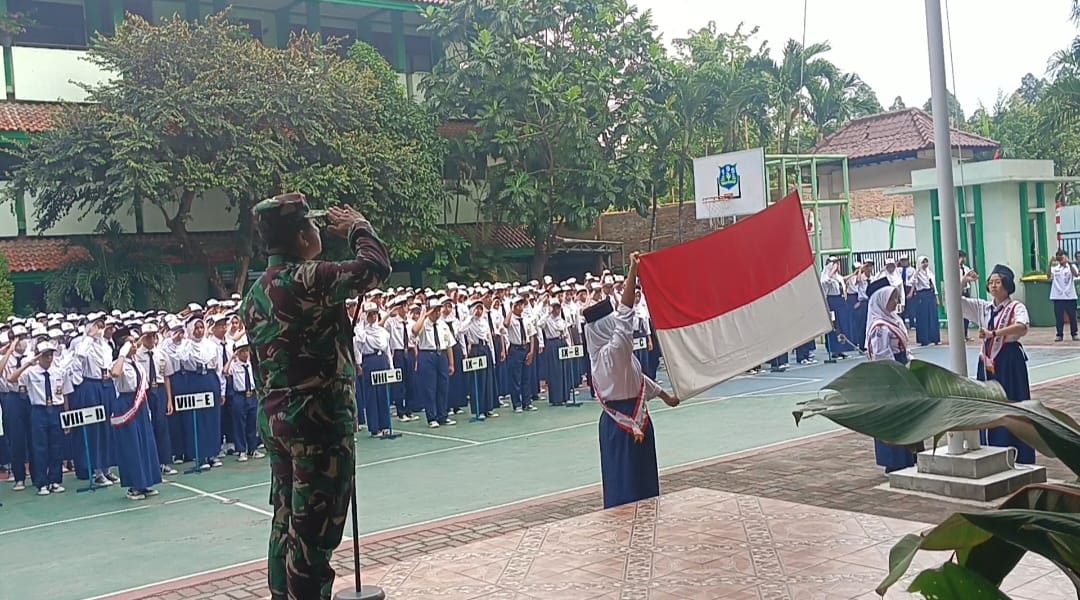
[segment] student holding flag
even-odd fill
[[[629,271],[618,307],[607,301],[600,301],[586,308],[583,312],[586,324],[585,331],[592,369],[592,384],[603,410],[599,425],[599,438],[604,501],[604,508],[610,508],[659,495],[659,478],[653,426],[646,405],[647,400],[659,396],[668,406],[678,406],[679,399],[663,390],[657,383],[642,374],[642,367],[634,355],[633,340],[634,310],[639,254],[631,254]]]

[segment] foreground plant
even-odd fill
[[[972,431],[1004,426],[1043,455],[1057,458],[1074,473],[1080,475],[1080,425],[1071,417],[1036,400],[1009,403],[999,383],[975,381],[928,362],[916,360],[908,368],[890,360],[860,364],[824,387],[819,398],[799,403],[793,414],[797,424],[803,419],[821,415],[849,429],[895,445],[912,446],[928,438],[940,439],[947,431]],[[918,550],[954,552],[951,559],[939,568],[925,570],[917,575],[907,590],[937,600],[972,600],[1009,599],[998,587],[1028,551],[1039,554],[1060,568],[1080,591],[1080,489],[1074,485],[1039,484],[1026,487],[1005,501],[997,511],[981,513],[957,513],[923,534],[905,536],[890,550],[889,574],[875,590],[882,595],[905,574]]]

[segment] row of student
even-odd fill
[[[139,453],[152,466],[157,478],[177,473],[173,466],[192,461],[195,469],[220,467],[227,453],[242,461],[263,456],[255,425],[254,374],[242,324],[235,314],[239,296],[228,300],[208,300],[205,308],[194,303],[175,315],[162,311],[80,315],[39,315],[27,320],[12,318],[0,326],[0,348],[6,358],[0,373],[0,405],[5,433],[0,439],[0,465],[7,465],[17,492],[26,488],[29,476],[42,495],[63,490],[50,469],[56,458],[80,479],[89,479],[97,486],[125,483],[133,500],[152,495],[153,482],[126,485],[122,456],[139,450],[110,422],[87,425],[75,436],[71,430],[56,435],[57,420],[35,421],[36,396],[27,385],[7,381],[26,364],[49,361],[50,383],[59,383],[61,392],[50,395],[52,412],[100,406],[112,417],[125,405],[121,393],[135,393],[111,374],[118,359],[138,370],[146,386],[133,414],[145,414],[149,434],[132,438],[154,451]],[[509,401],[517,411],[532,410],[544,389],[552,405],[564,405],[588,369],[587,357],[559,360],[559,347],[583,345],[581,307],[587,301],[615,298],[621,291],[621,278],[609,274],[556,283],[549,278],[524,284],[486,283],[467,287],[448,284],[444,290],[377,290],[364,299],[346,303],[356,323],[355,347],[359,369],[357,400],[375,436],[389,432],[389,406],[371,383],[370,373],[392,366],[403,369],[404,381],[390,386],[391,402],[400,420],[413,420],[423,411],[431,427],[454,424],[450,416],[472,407],[487,417],[497,416],[495,409]],[[653,375],[660,361],[646,306],[639,292],[634,325],[642,346],[638,356]],[[176,397],[209,394],[213,399],[212,409],[176,410]],[[463,358],[485,356],[489,365],[470,379],[463,371]],[[35,465],[45,465],[46,474],[34,479]],[[118,354],[130,342],[130,356]]]

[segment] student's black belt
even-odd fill
[[[561,340],[563,338],[556,337],[554,338],[545,338],[545,342],[553,342]]]
[[[365,358],[373,356],[381,356],[382,352],[380,351],[378,352],[377,352],[362,354],[362,358]]]
[[[525,348],[528,347],[524,344],[514,344],[513,343],[509,344],[510,349],[511,348]]]

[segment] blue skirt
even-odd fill
[[[916,456],[906,447],[889,445],[879,440],[875,439],[875,452],[876,464],[885,468],[885,472],[888,473],[906,468],[913,467],[916,463]],[[907,354],[904,352],[895,354],[894,359],[902,364],[907,364]]]
[[[125,425],[113,428],[113,439],[116,445],[117,463],[122,485],[132,490],[146,490],[162,482],[155,437],[149,414],[148,405],[144,404],[138,411],[132,421]],[[120,393],[113,403],[113,415],[122,413],[132,408],[135,393]]]
[[[371,354],[362,357],[361,364],[362,370],[357,387],[357,393],[360,398],[367,425],[373,435],[390,428],[390,401],[387,393],[391,391],[386,385],[380,386],[373,386],[371,378],[371,373],[390,369],[389,357],[384,354]]]
[[[913,299],[914,304],[912,308],[915,315],[916,340],[920,345],[936,344],[940,342],[940,325],[938,315],[937,298],[935,293],[930,289],[917,291]]]
[[[213,392],[215,407],[209,408],[183,411],[181,415],[184,443],[184,454],[197,462],[216,457],[221,449],[222,441],[220,412],[221,402],[221,390],[220,381],[215,373],[210,372],[203,374],[187,371],[173,374],[173,396],[209,392]]]
[[[599,423],[599,440],[604,504],[605,509],[658,496],[660,492],[658,468],[653,425],[650,418],[645,428],[643,441],[637,442],[631,434],[621,429],[607,413],[602,412]],[[607,401],[608,407],[623,414],[632,415],[636,400]]]
[[[988,375],[982,360],[978,361],[977,378],[982,381],[993,380],[998,382],[1004,389],[1007,399],[1013,401],[1022,401],[1031,399],[1028,371],[1026,364],[1027,358],[1019,341],[1005,344],[996,358],[995,373]],[[1018,448],[1016,462],[1022,464],[1035,464],[1035,453],[1034,449],[1014,435],[1006,427],[997,427],[987,431],[985,441],[989,446]]]
[[[570,398],[569,388],[567,385],[568,369],[564,361],[559,359],[559,350],[567,345],[561,338],[545,341],[545,349],[543,357],[547,372],[548,394],[548,402],[553,405],[564,405]]]

